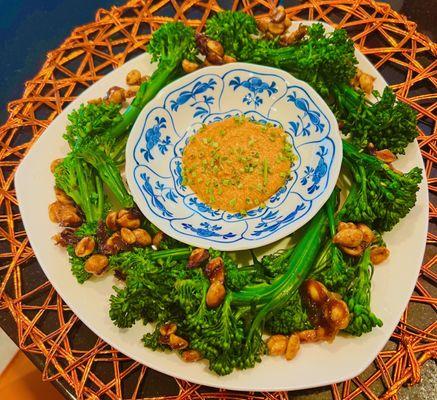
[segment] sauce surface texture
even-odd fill
[[[182,162],[184,185],[188,185],[199,198],[203,202],[216,209],[221,209],[230,212],[244,212],[255,207],[264,205],[267,200],[284,185],[290,174],[293,158],[291,146],[287,141],[285,132],[280,128],[253,122],[240,116],[230,118],[204,126],[195,134],[191,137],[183,152]]]

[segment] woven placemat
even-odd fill
[[[0,130],[0,233],[3,237],[0,243],[0,310],[8,310],[16,322],[20,349],[42,355],[46,358],[43,379],[65,382],[79,399],[131,399],[146,398],[197,399],[287,399],[288,393],[238,393],[203,387],[157,373],[123,356],[89,331],[68,308],[39,270],[21,222],[13,184],[14,173],[20,161],[49,124],[77,95],[104,75],[144,50],[152,32],[171,15],[200,30],[210,14],[223,8],[241,9],[261,16],[277,5],[278,1],[256,0],[222,1],[218,0],[186,1],[167,0],[153,1],[132,1],[121,7],[98,11],[95,22],[75,29],[60,47],[48,54],[47,60],[36,77],[27,83],[23,97],[9,104],[9,120]],[[312,0],[301,4],[295,1],[283,1],[290,19],[320,20],[347,29],[357,46],[376,66],[389,81],[399,97],[418,111],[419,143],[425,163],[430,195],[430,225],[425,261],[411,301],[390,341],[369,369],[356,379],[316,391],[329,393],[326,397],[350,399],[360,396],[371,398],[396,398],[401,385],[419,383],[421,366],[437,352],[436,317],[437,299],[430,294],[437,280],[436,272],[431,269],[437,264],[436,244],[437,138],[436,45],[428,38],[416,31],[416,24],[395,12],[386,4],[360,0]]]

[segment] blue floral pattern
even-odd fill
[[[132,192],[138,205],[146,216],[156,225],[177,239],[199,246],[212,246],[224,250],[250,248],[276,240],[298,228],[310,218],[327,198],[330,190],[338,175],[341,159],[341,139],[333,128],[335,121],[327,106],[321,106],[316,94],[304,84],[296,80],[284,72],[267,69],[258,75],[254,72],[264,67],[237,64],[200,70],[181,79],[162,91],[166,93],[153,99],[142,113],[143,126],[139,133],[133,131],[134,168],[140,168],[136,174],[126,170],[129,185],[138,188]],[[232,213],[212,208],[197,197],[189,186],[183,185],[182,166],[183,150],[190,136],[204,124],[222,120],[237,115],[245,115],[252,120],[263,123],[268,122],[285,129],[296,156],[296,162],[292,169],[293,177],[268,200],[265,207],[257,207],[245,213]],[[136,193],[140,193],[144,201],[139,200]]]
[[[207,222],[202,222],[199,227],[195,227],[191,224],[185,223],[181,224],[184,228],[192,232],[194,232],[198,235],[204,238],[217,237],[224,239],[230,239],[235,237],[236,235],[235,233],[229,232],[225,234],[219,232],[222,231],[223,227],[219,225],[212,225]]]
[[[161,154],[165,154],[168,150],[168,146],[171,143],[170,136],[167,136],[163,139],[161,139],[161,130],[167,127],[166,123],[166,119],[162,117],[155,117],[155,123],[151,128],[147,129],[145,133],[146,147],[141,149],[141,153],[142,152],[146,161],[154,160],[152,153],[153,147],[157,146]]]
[[[305,186],[311,182],[310,186],[307,189],[308,195],[313,193],[320,188],[320,182],[326,174],[328,170],[328,166],[324,158],[328,153],[327,149],[323,146],[320,147],[316,154],[319,158],[318,162],[315,168],[307,165],[304,171],[304,175],[301,180],[301,184]]]
[[[266,91],[269,97],[273,94],[278,92],[278,89],[276,87],[276,82],[274,81],[269,84],[260,78],[256,77],[251,77],[246,80],[242,80],[240,76],[236,76],[230,81],[229,85],[233,87],[234,91],[241,87],[242,87],[250,91],[244,96],[242,100],[245,104],[249,105],[253,104],[255,108],[256,108],[263,103],[263,98],[259,95]]]
[[[212,105],[214,100],[214,96],[203,96],[203,100],[201,101],[196,100],[196,97],[200,94],[204,93],[209,90],[213,89],[217,83],[212,77],[207,82],[197,81],[191,90],[185,90],[180,92],[176,100],[171,100],[170,105],[172,111],[178,111],[180,106],[185,104],[191,100],[195,100],[190,106],[195,108],[196,112],[195,112],[194,116],[202,115],[208,113],[210,110],[210,108],[207,109],[198,105],[200,104],[208,106]]]

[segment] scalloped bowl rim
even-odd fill
[[[307,83],[282,70],[273,67],[237,62],[218,66],[211,66],[202,68],[184,76],[172,82],[164,88],[143,108],[131,130],[126,147],[126,161],[125,170],[126,180],[135,202],[147,219],[159,228],[162,232],[171,237],[187,244],[199,247],[212,247],[218,250],[227,251],[237,251],[253,249],[274,243],[293,233],[309,222],[322,207],[328,199],[336,184],[341,170],[342,150],[342,143],[337,120],[327,104],[315,90]],[[148,115],[157,108],[162,107],[169,94],[180,88],[187,86],[196,79],[208,73],[213,73],[222,76],[235,69],[239,70],[243,69],[249,73],[270,73],[278,75],[287,82],[287,88],[295,83],[303,88],[314,102],[323,112],[331,125],[331,131],[324,137],[332,139],[334,151],[325,189],[321,194],[311,201],[311,208],[302,217],[286,226],[279,231],[266,237],[250,241],[246,240],[230,243],[210,242],[206,239],[191,235],[185,235],[172,228],[170,224],[166,224],[151,211],[135,181],[135,168],[143,165],[136,162],[134,152],[142,134]],[[225,221],[230,230],[233,224]],[[272,104],[276,103],[277,99],[272,100]]]

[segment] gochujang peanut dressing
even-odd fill
[[[251,121],[243,116],[237,116],[203,126],[198,132],[191,137],[183,152],[182,160],[184,185],[188,185],[201,200],[213,208],[225,210],[231,212],[244,212],[258,206],[263,206],[268,199],[283,186],[289,177],[294,156],[283,129],[267,124],[262,124]]]

